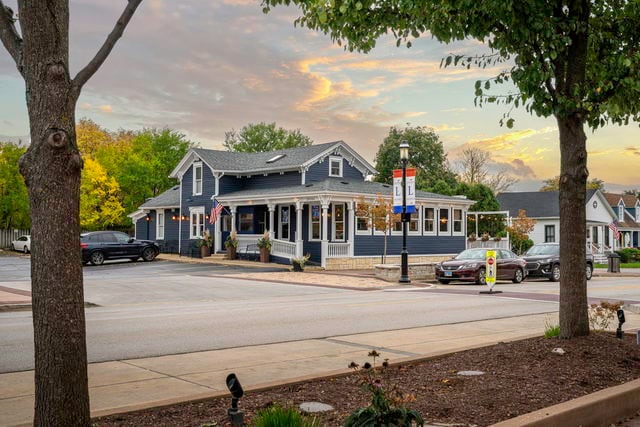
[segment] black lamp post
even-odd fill
[[[404,139],[399,145],[400,151],[400,158],[402,165],[402,212],[401,216],[402,228],[402,240],[401,263],[401,273],[399,283],[410,283],[408,272],[407,232],[407,224],[409,215],[407,214],[406,195],[406,170],[409,153],[409,143]]]

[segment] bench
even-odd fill
[[[252,260],[258,260],[259,258],[259,249],[257,245],[255,244],[249,244],[239,251],[239,254],[244,258]]]

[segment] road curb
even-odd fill
[[[0,312],[26,311],[31,310],[32,306],[31,303],[15,303],[13,304],[0,304]]]
[[[627,383],[595,392],[569,401],[539,410],[495,424],[490,427],[523,427],[580,426],[585,427],[610,425],[629,417],[636,415],[640,404],[640,378]]]

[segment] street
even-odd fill
[[[554,300],[558,292],[558,284],[545,281],[532,281],[517,285],[501,283],[494,287],[506,293],[491,296],[477,294],[485,288],[473,285],[439,285],[432,289],[412,287],[365,291],[275,283],[224,277],[225,274],[238,273],[239,269],[216,265],[186,264],[158,261],[151,263],[122,263],[85,268],[85,300],[96,305],[86,309],[88,354],[90,362],[105,361],[255,345],[360,333],[420,327],[540,313],[556,313],[558,305]],[[0,313],[0,373],[33,369],[32,319],[30,311]],[[640,301],[640,278],[594,278],[589,284],[589,297]],[[28,258],[1,257],[0,262],[0,285],[17,289],[29,290],[28,273]]]

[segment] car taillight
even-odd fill
[[[89,245],[86,243],[80,243],[80,247],[83,248],[88,248]]]

